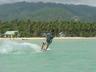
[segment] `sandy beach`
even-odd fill
[[[25,40],[38,39],[45,39],[45,37],[32,37],[28,38],[26,37],[23,37],[19,38],[0,38],[0,40]],[[96,39],[96,37],[56,37],[53,39]]]

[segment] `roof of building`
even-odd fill
[[[6,30],[5,35],[15,35],[13,34],[18,33],[18,31],[7,31]]]

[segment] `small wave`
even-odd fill
[[[40,46],[36,44],[25,42],[21,43],[13,41],[8,41],[10,40],[6,41],[2,41],[0,44],[0,54],[4,54],[13,53],[27,53],[38,52],[42,52],[40,50]]]

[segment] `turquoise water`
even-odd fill
[[[68,40],[54,40],[52,44],[50,45],[50,49],[46,52],[41,52],[39,48],[40,48],[41,42],[44,40],[28,40],[12,41],[0,41],[0,72],[96,72],[96,40],[91,39],[87,40],[71,40],[66,39]]]

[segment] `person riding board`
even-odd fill
[[[41,49],[42,50],[47,50],[50,44],[51,44],[54,37],[54,30],[50,31],[52,32],[46,34],[46,40],[47,41],[43,42]],[[46,47],[45,48],[45,46],[46,46]]]

